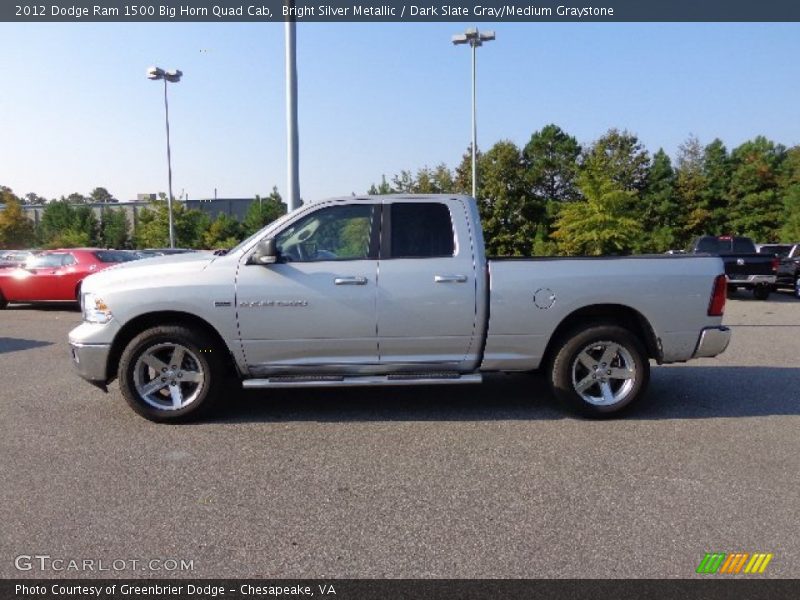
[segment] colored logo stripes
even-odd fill
[[[767,566],[774,556],[772,553],[732,553],[728,554],[724,553],[706,553],[696,570],[697,573],[704,574],[737,574],[742,573],[749,574],[764,573]]]

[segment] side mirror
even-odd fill
[[[276,263],[278,260],[278,252],[274,238],[268,238],[258,244],[251,260],[256,264],[267,265]]]

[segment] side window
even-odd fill
[[[368,204],[355,204],[353,205],[335,206],[318,210],[301,219],[282,231],[276,238],[276,247],[282,260],[286,262],[302,262],[336,260],[358,260],[370,258],[370,245],[373,215],[373,206]]]
[[[62,256],[62,260],[61,264],[64,266],[69,266],[77,263],[73,255],[69,254],[65,254],[63,255]]]
[[[447,257],[453,256],[455,251],[454,232],[449,209],[444,203],[406,203],[399,202],[391,204],[390,231],[390,254],[392,258],[414,258]]]

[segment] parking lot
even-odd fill
[[[648,400],[623,419],[600,422],[576,419],[556,404],[540,376],[491,376],[483,386],[231,393],[229,410],[212,422],[180,426],[155,425],[133,414],[113,383],[107,396],[72,374],[65,335],[81,318],[72,307],[12,307],[0,312],[0,472],[3,484],[0,488],[0,577],[89,576],[95,573],[17,570],[15,556],[41,554],[63,559],[140,560],[171,558],[192,561],[192,572],[121,570],[103,576],[280,577],[393,577],[481,578],[492,577],[691,577],[706,552],[774,552],[774,557],[763,577],[797,577],[800,555],[800,301],[779,293],[762,303],[743,295],[728,303],[725,322],[734,329],[733,343],[722,357],[654,368]]]

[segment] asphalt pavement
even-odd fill
[[[800,302],[784,294],[760,303],[743,294],[728,304],[725,322],[734,329],[732,345],[722,357],[654,368],[648,399],[623,419],[593,422],[571,416],[554,399],[540,376],[493,375],[482,386],[252,392],[231,391],[229,408],[213,422],[182,426],[153,424],[134,414],[123,401],[115,382],[107,395],[80,380],[71,370],[66,335],[81,317],[72,307],[10,307],[0,313],[0,577],[131,577],[388,578],[691,577],[706,552],[767,552],[775,555],[762,577],[797,577],[800,557]]]

